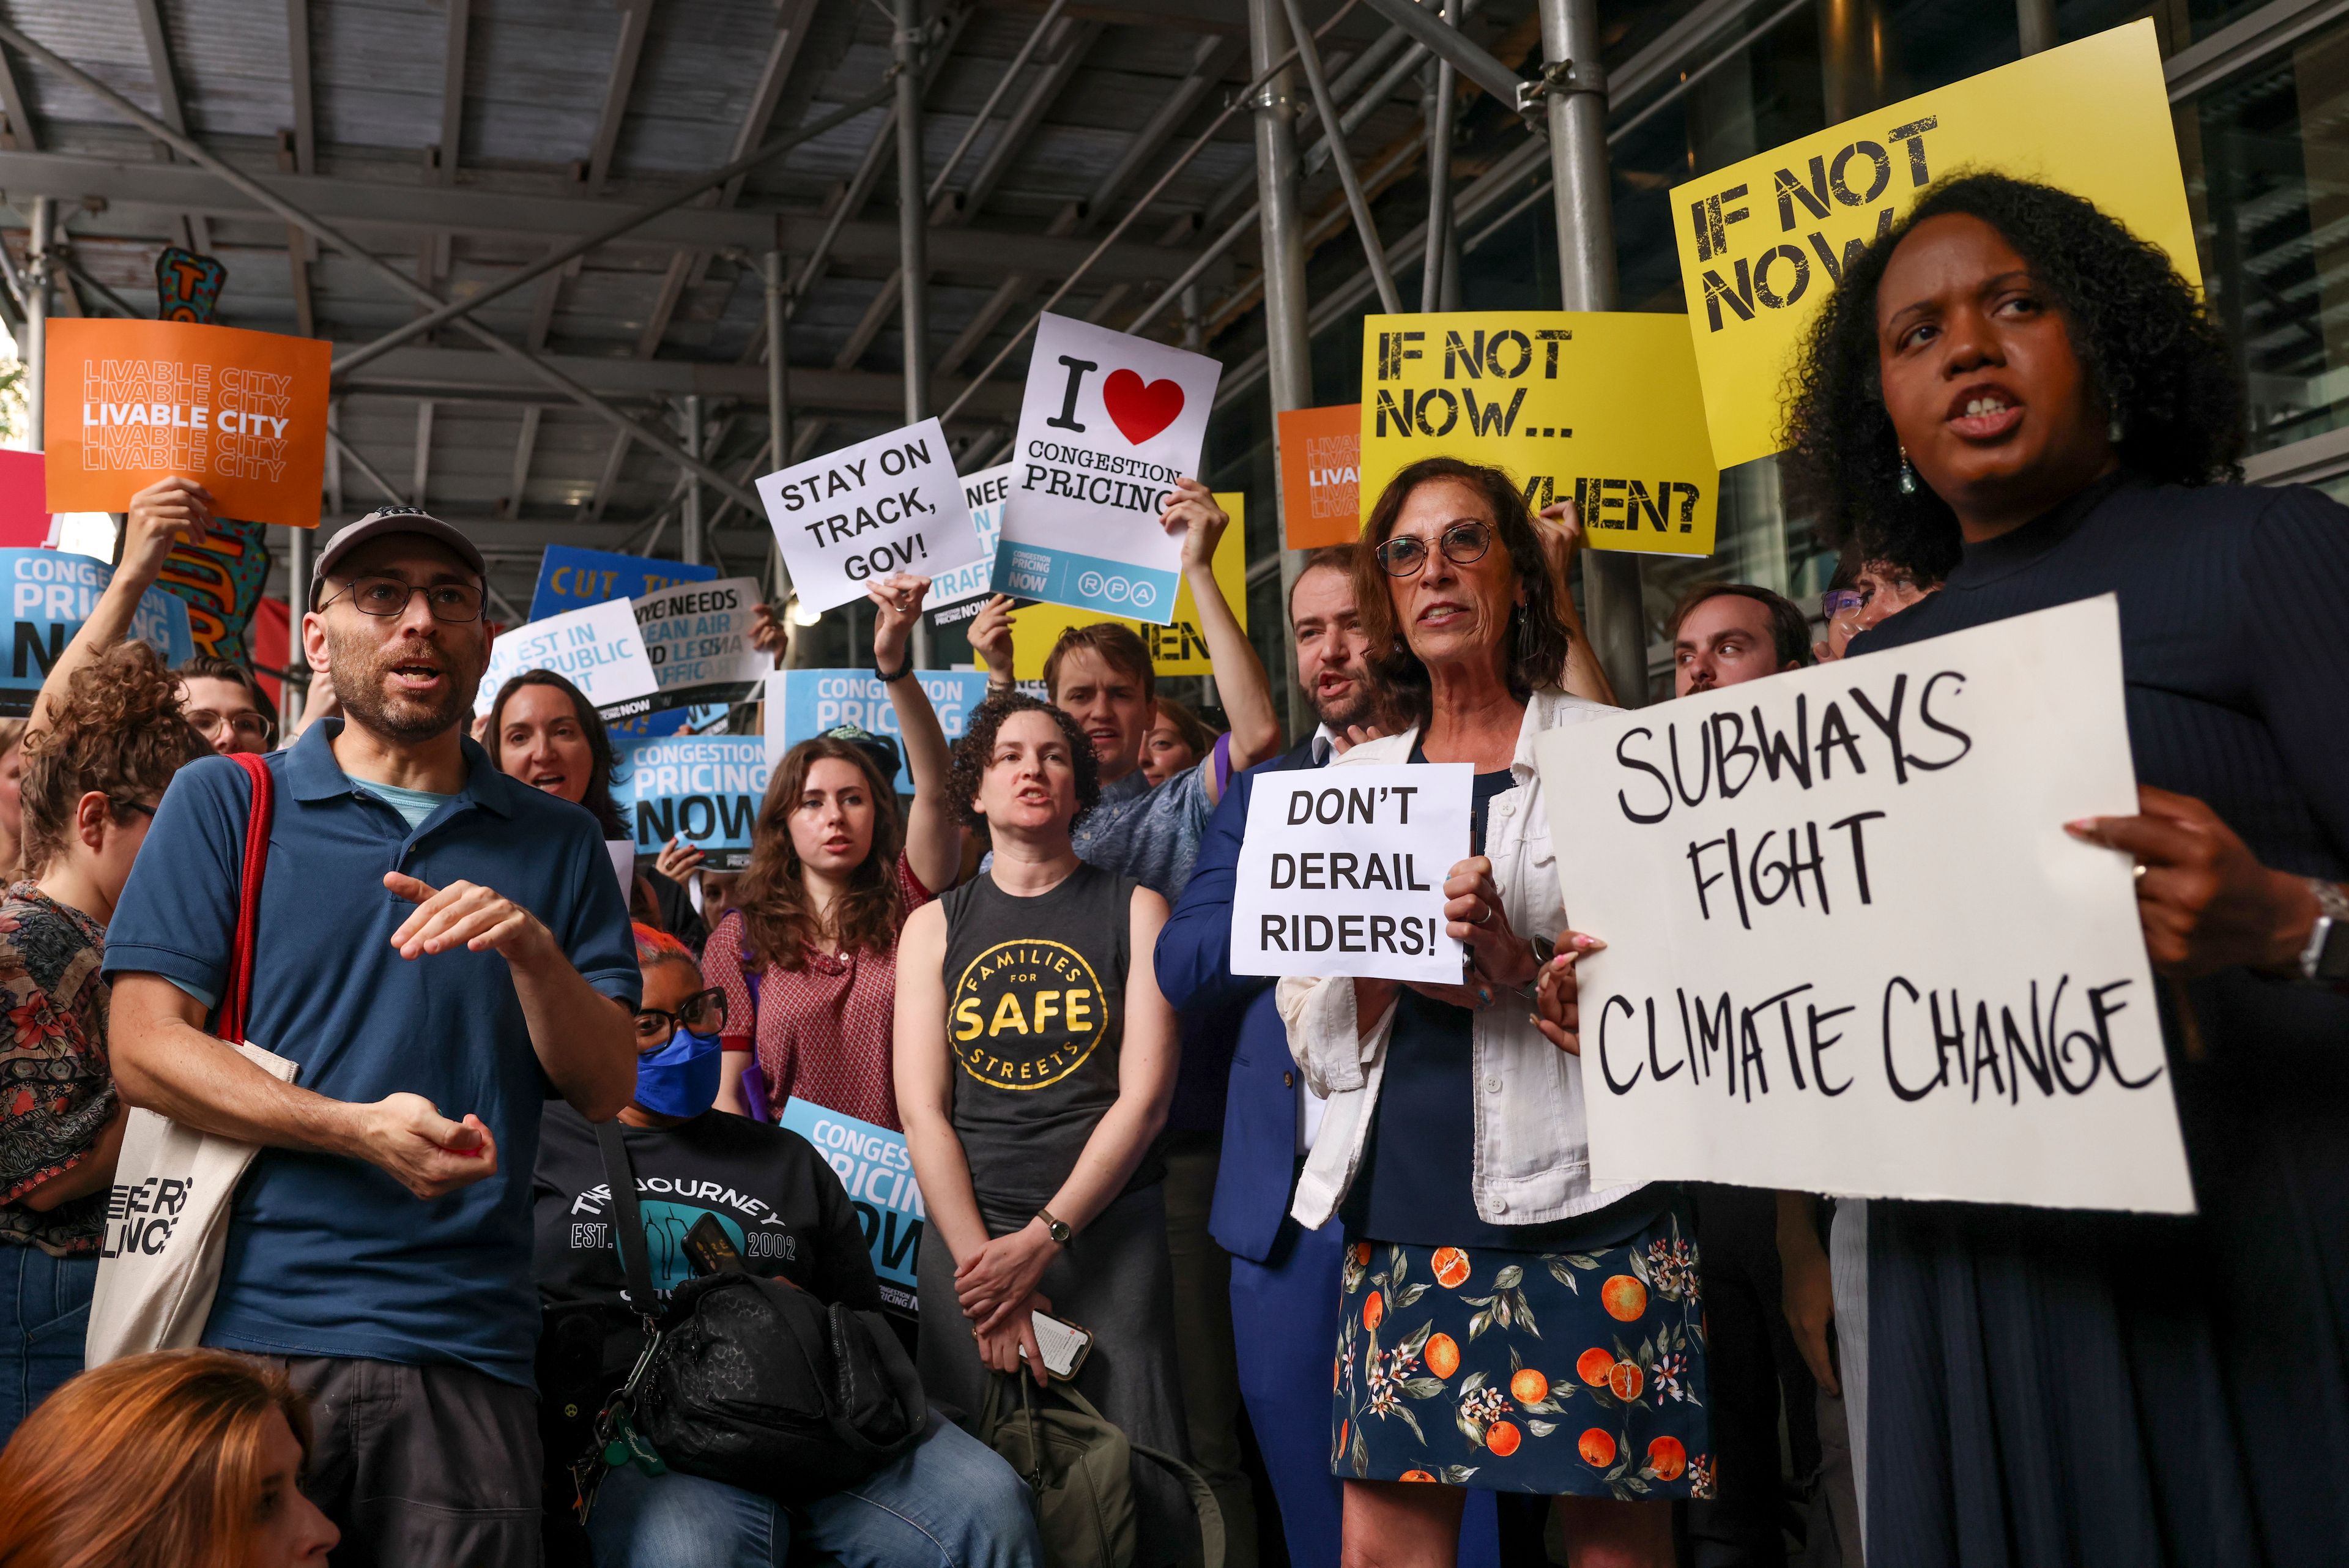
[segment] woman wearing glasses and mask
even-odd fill
[[[799,1134],[714,1110],[728,1007],[724,991],[706,985],[695,956],[674,938],[640,923],[634,928],[644,995],[636,1012],[637,1086],[617,1117],[639,1189],[645,1245],[656,1290],[664,1294],[698,1272],[682,1243],[698,1223],[713,1220],[750,1273],[788,1281],[830,1303],[878,1311],[881,1293],[854,1207],[825,1159]],[[605,1474],[585,1534],[597,1568],[781,1563],[792,1547],[855,1568],[1035,1568],[1040,1556],[1026,1486],[999,1456],[934,1414],[922,1443],[865,1480],[790,1514],[767,1497],[676,1470],[654,1478],[632,1464]],[[552,1561],[578,1559],[570,1463],[588,1450],[595,1415],[628,1376],[644,1338],[623,1297],[625,1272],[611,1233],[617,1218],[594,1126],[559,1099],[545,1109],[534,1181],[534,1270],[547,1319],[538,1355]]]
[[[1466,763],[1475,774],[1472,841],[1448,847],[1445,915],[1469,961],[1457,986],[1343,978],[1282,980],[1276,996],[1306,1080],[1330,1105],[1298,1189],[1294,1215],[1309,1229],[1339,1214],[1347,1232],[1331,1429],[1348,1548],[1428,1565],[1454,1562],[1465,1487],[1554,1497],[1578,1562],[1666,1566],[1673,1560],[1668,1500],[1706,1495],[1712,1476],[1704,1406],[1704,1348],[1692,1227],[1671,1187],[1597,1188],[1590,1179],[1580,1062],[1547,1041],[1531,1017],[1533,987],[1568,922],[1533,740],[1542,731],[1604,716],[1609,708],[1570,691],[1588,656],[1565,587],[1571,524],[1544,534],[1508,474],[1445,457],[1404,467],[1376,503],[1358,556],[1356,597],[1393,734],[1353,747],[1331,766]]]

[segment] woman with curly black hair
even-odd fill
[[[2108,592],[2118,595],[2128,724],[2141,813],[2067,825],[2079,838],[2129,852],[2137,864],[2139,901],[2199,1211],[2185,1219],[1899,1201],[1868,1206],[1868,1556],[1897,1564],[2237,1564],[2337,1561],[2348,1535],[2349,1329],[2349,511],[2313,491],[2234,485],[2243,407],[2228,350],[2194,292],[2160,254],[2075,195],[2002,176],[1973,173],[1940,184],[1849,270],[1810,337],[1790,426],[1795,477],[1829,519],[1873,556],[1949,574],[1946,587],[1852,641],[1854,656]]]
[[[1041,1313],[1092,1331],[1095,1340],[1072,1385],[1134,1443],[1179,1456],[1186,1449],[1158,1137],[1169,1114],[1178,1058],[1174,1012],[1160,992],[1151,959],[1168,906],[1155,891],[1077,857],[1069,829],[1100,795],[1093,747],[1074,719],[1061,709],[1015,693],[988,700],[955,746],[951,798],[969,826],[987,826],[994,848],[988,869],[913,913],[899,939],[895,1033],[896,1099],[928,1219],[919,1244],[920,1370],[927,1394],[974,1420],[1009,1388],[989,1374],[1045,1376],[1035,1316]],[[1152,1469],[1137,1466],[1144,1568],[1180,1557],[1191,1537],[1182,1492]]]

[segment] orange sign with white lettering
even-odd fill
[[[1359,404],[1285,410],[1278,413],[1281,476],[1281,506],[1286,549],[1306,549],[1352,543],[1361,534],[1361,518],[1358,495],[1361,444],[1361,408]]]
[[[45,425],[47,507],[50,512],[124,511],[135,492],[174,474],[203,483],[222,517],[315,528],[320,516],[331,346],[322,340],[183,322],[52,317],[47,327]]]

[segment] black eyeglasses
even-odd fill
[[[423,594],[435,621],[455,625],[479,620],[482,612],[483,594],[480,587],[465,584],[411,585],[397,577],[370,576],[356,578],[344,589],[321,602],[321,609],[347,595],[357,609],[370,616],[388,618],[403,615],[412,596]]]
[[[1438,537],[1438,545],[1447,562],[1463,566],[1476,562],[1488,551],[1493,538],[1493,527],[1480,521],[1463,520],[1446,526]],[[1389,538],[1376,550],[1376,557],[1385,573],[1405,578],[1420,572],[1429,556],[1425,541],[1409,535]]]
[[[109,796],[109,804],[119,812],[129,812],[140,814],[151,820],[157,815],[157,808],[142,802],[125,800],[117,800]]]
[[[679,1027],[695,1033],[708,1033],[721,1031],[727,1017],[727,1004],[724,991],[712,987],[686,999],[674,1012],[641,1007],[634,1013],[636,1032],[640,1048],[667,1041]]]

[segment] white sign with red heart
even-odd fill
[[[1048,313],[1039,325],[1012,460],[1015,482],[1007,500],[991,585],[993,591],[1162,625],[1172,622],[1180,580],[1181,538],[1167,534],[1158,519],[1163,500],[1179,478],[1196,474],[1221,365],[1210,358]]]

